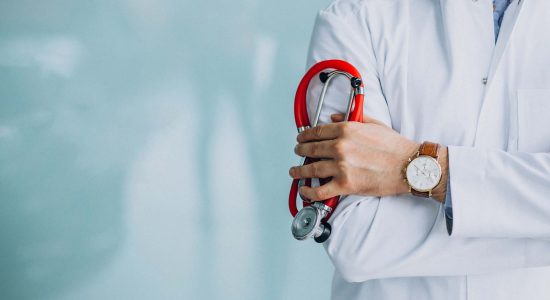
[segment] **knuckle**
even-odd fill
[[[346,123],[342,123],[341,130],[342,128],[342,134],[349,134],[350,130],[352,130],[353,122],[344,122]]]
[[[310,164],[310,169],[312,177],[318,178],[317,177],[319,176],[320,172],[320,168],[318,164],[312,164],[311,166]]]
[[[338,166],[339,173],[338,177],[337,182],[338,185],[345,190],[348,190],[351,186],[352,185],[351,178],[349,172],[349,167],[344,163],[340,163]]]
[[[348,168],[347,164],[343,161],[341,161],[337,163],[337,170],[342,174],[346,174],[348,169]]]
[[[338,128],[338,134],[344,136],[342,135],[346,135],[349,130],[349,122],[342,122]]]
[[[323,130],[323,126],[316,126],[318,127],[314,127],[312,133],[315,138],[320,138],[322,136]]]
[[[335,154],[340,157],[341,157],[345,154],[346,150],[345,151],[346,147],[345,142],[341,140],[336,140],[333,146]]]
[[[345,174],[340,178],[339,183],[339,185],[344,189],[349,189],[351,185],[351,182],[349,176],[346,174]]]
[[[302,175],[302,167],[295,167],[293,171],[294,175],[294,176],[299,177],[303,176]]]
[[[319,146],[316,144],[310,144],[309,148],[310,146],[309,152],[311,156],[316,157],[318,156],[319,152]]]

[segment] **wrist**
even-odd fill
[[[405,170],[409,162],[411,157],[415,156],[415,155],[422,144],[414,142],[410,141],[412,142],[406,147],[402,157],[399,162],[399,166],[401,173],[400,179],[398,183],[397,194],[405,194],[410,193],[410,187],[406,178]]]
[[[426,198],[431,198],[439,202],[444,202],[446,194],[448,177],[448,148],[442,145],[426,141],[420,145],[417,144],[416,149],[404,164],[403,171],[403,180],[408,190],[403,193],[411,193],[416,196]]]
[[[441,167],[442,175],[439,183],[433,190],[432,194],[432,198],[437,201],[443,203],[445,200],[447,190],[448,178],[449,178],[448,173],[448,148],[445,146],[441,146],[439,150],[438,157],[438,161]]]

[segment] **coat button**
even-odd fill
[[[488,78],[486,77],[482,79],[482,82],[485,86],[488,82]]]

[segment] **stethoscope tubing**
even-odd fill
[[[317,126],[318,116],[316,116],[314,124],[311,125],[307,111],[307,93],[312,79],[325,71],[332,70],[332,74],[347,76],[351,81],[359,79],[361,84],[353,89],[349,99],[347,115],[347,121],[363,122],[363,105],[364,99],[362,78],[358,70],[352,65],[346,61],[335,59],[318,62],[309,69],[301,80],[296,91],[294,105],[294,113],[296,126],[300,132],[312,126]],[[297,200],[300,184],[300,180],[295,178],[292,182],[289,197],[289,208],[290,212],[293,217],[298,213]],[[330,213],[323,219],[325,221],[329,219],[331,214],[338,204],[340,196],[336,196],[321,202],[332,209]],[[324,84],[323,91],[319,101],[318,110],[315,115],[319,115],[326,91],[332,77],[330,77]],[[312,163],[319,160],[305,157],[304,164]],[[310,206],[310,202],[303,200],[303,207]],[[320,184],[324,184],[331,179],[320,179]],[[306,179],[306,185],[311,185],[311,179]],[[352,100],[353,102],[353,110],[352,107]]]

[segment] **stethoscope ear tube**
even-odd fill
[[[360,74],[354,66],[345,61],[339,60],[326,60],[313,65],[306,73],[299,84],[295,95],[294,108],[295,122],[299,132],[304,130],[309,127],[317,125],[318,117],[322,108],[326,91],[332,79],[339,75],[345,76],[350,80],[351,90],[346,115],[348,121],[363,122],[363,103],[364,99],[363,90],[363,82]],[[322,221],[319,223],[318,234],[314,237],[315,241],[322,243],[330,236],[331,228],[327,221],[338,204],[340,196],[336,196],[314,205],[314,208],[322,212]],[[318,107],[314,124],[311,125],[307,111],[307,94],[310,83],[317,75],[324,86],[319,100]],[[300,180],[293,179],[289,195],[289,210],[294,218],[298,213],[297,201],[300,185]],[[319,160],[316,159],[306,158],[304,164],[312,163]],[[303,208],[312,205],[307,201],[303,201]],[[320,179],[322,185],[331,179]],[[312,182],[308,179],[308,185]],[[328,73],[327,70],[333,70]],[[304,239],[294,236],[298,239]]]
[[[334,59],[335,60],[327,60],[319,62],[314,65],[309,69],[301,80],[295,94],[294,109],[295,121],[297,129],[310,127],[311,126],[307,112],[307,94],[310,83],[318,74],[322,74],[321,77],[328,76],[328,73],[323,72],[327,70],[336,70],[350,75],[349,77],[352,87],[358,91],[355,96],[355,105],[353,110],[350,114],[349,121],[362,121],[363,113],[363,83],[359,71],[352,65],[346,61]],[[328,79],[326,77],[323,83],[325,83]]]

